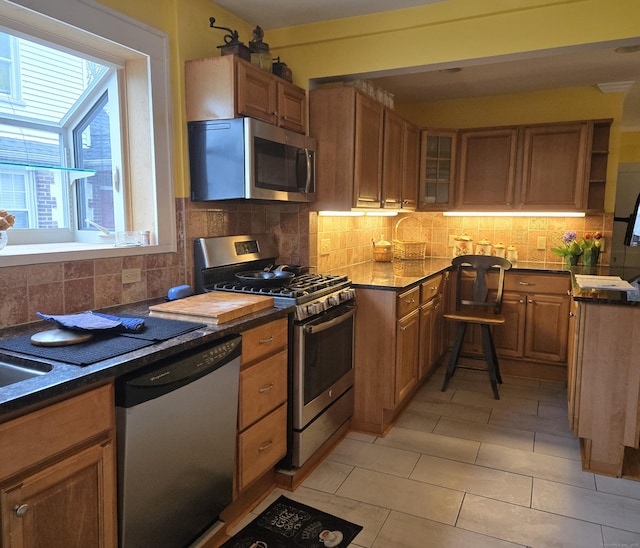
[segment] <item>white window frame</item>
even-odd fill
[[[133,79],[127,83],[128,92],[137,85],[135,105],[125,101],[123,126],[129,129],[125,131],[124,158],[125,173],[121,177],[128,180],[136,210],[127,221],[127,227],[133,229],[144,228],[153,232],[153,245],[133,248],[116,248],[110,243],[81,243],[7,246],[0,255],[0,267],[27,264],[117,256],[172,252],[177,251],[173,177],[173,157],[169,41],[166,34],[90,0],[0,0],[0,13],[6,26],[31,36],[37,36],[75,51],[83,51],[90,55],[99,49],[95,43],[96,35],[115,45],[112,50],[114,64],[122,63],[123,55],[127,66],[126,74]],[[135,139],[135,154],[127,152]],[[47,16],[34,18],[33,12]],[[98,57],[104,57],[104,44]],[[140,110],[140,104],[149,106]],[[144,195],[144,203],[138,200]]]

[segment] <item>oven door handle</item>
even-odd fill
[[[314,334],[319,333],[326,330],[334,327],[346,321],[355,315],[356,310],[356,306],[353,306],[349,311],[336,317],[329,320],[314,324],[315,323],[310,323],[304,326],[305,333],[310,334]]]

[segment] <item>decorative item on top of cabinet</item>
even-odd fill
[[[250,51],[244,43],[239,40],[239,34],[237,30],[233,30],[229,28],[214,25],[216,21],[214,17],[210,17],[209,20],[211,29],[212,28],[229,31],[227,32],[230,33],[224,36],[224,40],[225,44],[217,46],[220,50],[222,55],[236,55],[250,62]]]
[[[187,121],[215,120],[248,116],[301,133],[306,133],[306,91],[236,56],[222,56],[188,61],[185,65],[185,83]]]
[[[421,132],[421,143],[418,208],[421,211],[436,211],[450,209],[453,203],[454,182],[456,173],[456,167],[457,132],[449,130],[442,130],[428,129]]]
[[[287,450],[287,319],[283,318],[243,332],[243,341],[239,396],[238,427],[237,473],[235,491],[236,495],[274,467],[285,455]]]
[[[587,211],[590,213],[602,213],[604,210],[604,202],[608,163],[610,127],[613,120],[609,119],[607,120],[596,120],[591,123],[591,150],[588,183]]]
[[[114,436],[115,418],[113,386],[107,385],[33,412],[0,425],[0,523],[2,527],[0,545],[5,548],[21,548],[25,546],[97,546],[112,548],[117,547],[116,500],[116,469]]]

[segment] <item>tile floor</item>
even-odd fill
[[[560,383],[505,377],[499,401],[493,399],[486,373],[459,369],[445,394],[440,391],[444,370],[440,370],[422,387],[385,438],[351,432],[294,493],[276,489],[236,529],[234,533],[281,494],[364,526],[350,547],[392,548],[501,547],[640,547],[640,482],[595,475],[581,470],[578,442],[568,430],[565,387]]]

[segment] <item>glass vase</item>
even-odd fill
[[[587,267],[591,267],[596,266],[599,256],[601,250],[594,248],[589,249],[585,249],[584,254],[583,252],[582,259],[583,265]]]
[[[7,231],[2,230],[4,231],[0,231],[0,250],[4,249],[8,242],[8,238]]]
[[[571,266],[575,266],[578,264],[578,260],[579,256],[577,255],[576,255],[569,254],[564,256],[564,262],[565,266],[569,267]]]

